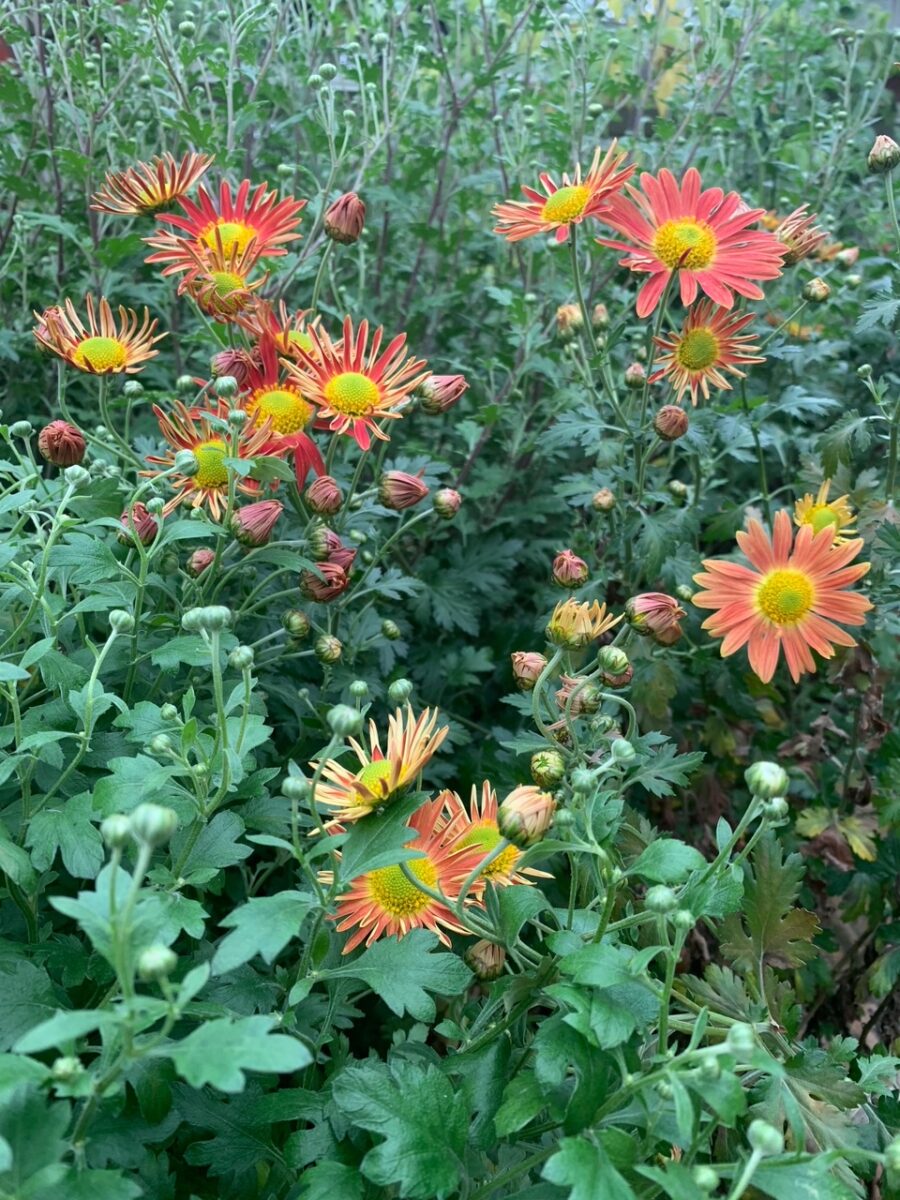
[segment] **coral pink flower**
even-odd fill
[[[850,564],[864,545],[860,538],[835,547],[830,526],[815,534],[811,525],[802,525],[792,546],[791,518],[784,509],[776,514],[772,541],[757,520],[750,520],[747,532],[737,532],[737,543],[751,563],[750,567],[726,560],[705,560],[706,572],[693,577],[704,590],[695,594],[692,602],[700,608],[716,610],[702,625],[715,637],[722,637],[721,655],[729,656],[746,644],[751,668],[764,683],[773,677],[782,647],[792,679],[797,682],[803,673],[817,670],[811,649],[827,659],[834,656],[835,646],[856,646],[855,640],[835,623],[860,627],[872,605],[865,596],[845,590],[868,572],[869,563]]]
[[[424,411],[433,415],[446,412],[459,400],[468,387],[468,382],[462,374],[447,376],[431,375],[420,385],[421,406]]]
[[[650,376],[651,383],[668,376],[679,401],[686,390],[690,392],[692,404],[696,407],[700,392],[708,400],[710,385],[725,390],[732,389],[724,372],[743,380],[747,374],[740,367],[765,361],[753,336],[740,333],[754,318],[755,314],[730,312],[705,300],[694,306],[686,316],[681,331],[665,337],[655,337],[654,342],[663,353],[654,362],[660,368]]]
[[[328,528],[325,532],[325,552],[327,556],[326,561],[336,564],[345,570],[348,574],[357,555],[357,549],[344,544],[339,535]]]
[[[191,553],[187,561],[186,568],[190,575],[197,577],[203,573],[215,561],[215,555],[212,550],[205,548],[200,548]]]
[[[201,248],[215,250],[219,242],[227,255],[234,250],[243,253],[252,241],[255,254],[261,257],[272,257],[286,254],[283,244],[301,237],[297,230],[305,200],[296,201],[292,196],[279,200],[276,192],[267,190],[267,183],[262,183],[251,193],[251,181],[244,179],[233,197],[228,182],[222,182],[217,198],[201,186],[196,203],[182,196],[178,201],[185,215],[161,214],[156,218],[181,231]]]
[[[274,440],[285,451],[293,451],[295,470],[298,487],[303,487],[311,469],[317,476],[324,473],[325,467],[321,454],[314,442],[305,431],[314,413],[314,406],[305,399],[295,381],[284,377],[279,368],[276,341],[271,334],[265,333],[260,337],[256,350],[260,367],[249,367],[246,376],[246,386],[249,393],[242,403],[256,427],[270,421]]]
[[[739,196],[733,192],[726,194],[719,188],[701,189],[701,177],[695,168],[688,169],[680,185],[665,168],[656,176],[641,174],[641,190],[627,184],[628,199],[623,194],[612,197],[601,219],[628,240],[598,238],[599,243],[626,252],[620,264],[638,272],[651,274],[638,295],[637,315],[644,318],[655,310],[673,273],[678,272],[682,304],[692,304],[701,290],[722,308],[732,308],[735,293],[758,301],[764,292],[752,281],[778,278],[786,248],[769,232],[750,229],[765,212],[761,209],[745,209]]]
[[[589,577],[589,569],[587,563],[570,549],[565,549],[555,556],[552,566],[552,579],[558,586],[568,588],[575,588],[585,583]]]
[[[686,613],[675,598],[663,593],[645,593],[630,598],[626,604],[626,616],[632,627],[640,634],[651,637],[661,645],[670,645],[679,640],[683,632],[680,625],[680,620]]]
[[[328,475],[319,475],[305,492],[305,500],[314,513],[321,515],[332,515],[341,509],[343,502],[343,495],[335,479]]]
[[[169,152],[157,157],[149,163],[140,162],[124,171],[107,173],[104,186],[92,197],[91,210],[123,215],[146,215],[182,196],[192,189],[213,162],[213,156],[187,152],[179,162]]]
[[[283,510],[283,506],[278,500],[263,500],[238,508],[232,516],[231,525],[232,531],[237,541],[246,546],[259,547],[268,543],[275,525]]]
[[[518,651],[512,653],[511,658],[513,675],[518,689],[522,691],[532,691],[538,678],[548,661],[544,655],[537,652],[528,652]]]

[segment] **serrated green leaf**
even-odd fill
[[[670,884],[683,881],[691,871],[699,869],[706,865],[706,860],[698,850],[677,839],[671,838],[658,838],[649,844],[629,869],[629,873],[635,874],[654,882]]]
[[[292,937],[297,936],[305,918],[317,902],[311,894],[294,891],[284,891],[273,896],[255,898],[225,916],[220,923],[223,927],[233,929],[219,944],[212,962],[213,975],[221,975],[233,970],[258,954],[270,965]]]
[[[612,1164],[602,1143],[582,1137],[562,1139],[557,1150],[543,1167],[542,1176],[550,1182],[569,1189],[568,1200],[597,1200],[601,1197],[605,1200],[635,1200],[635,1192]]]
[[[448,952],[434,952],[438,944],[438,937],[428,930],[415,929],[401,939],[390,937],[376,942],[357,959],[322,973],[330,977],[350,977],[364,980],[399,1017],[408,1012],[418,1020],[429,1022],[435,1020],[435,1005],[428,992],[449,996],[461,993],[472,981],[472,972],[458,957]]]
[[[237,1020],[225,1019],[207,1021],[181,1041],[166,1047],[165,1052],[173,1061],[180,1076],[197,1089],[208,1084],[224,1092],[235,1093],[243,1091],[246,1080],[245,1071],[259,1071],[281,1074],[301,1069],[312,1061],[312,1056],[306,1046],[295,1038],[271,1032],[276,1023],[274,1017],[254,1016]]]

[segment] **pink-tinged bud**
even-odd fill
[[[843,247],[836,255],[835,259],[838,264],[845,268],[850,268],[856,264],[860,255],[860,250],[858,246]]]
[[[234,512],[231,522],[231,530],[237,541],[246,546],[255,547],[266,545],[269,541],[273,530],[283,510],[283,506],[278,500],[265,500],[243,506]]]
[[[345,545],[333,530],[325,529],[325,560],[340,567],[349,575],[357,554],[356,548]]]
[[[601,330],[606,328],[609,324],[609,314],[606,305],[602,303],[597,303],[594,308],[591,315],[592,325],[595,330]]]
[[[634,671],[633,667],[630,663],[623,672],[616,673],[605,670],[601,671],[601,678],[605,686],[614,689],[620,689],[628,686],[633,678]]]
[[[186,568],[189,574],[195,577],[200,576],[204,571],[208,569],[215,559],[215,555],[213,551],[207,548],[202,548],[194,551],[187,560]]]
[[[625,386],[630,389],[635,390],[639,390],[643,388],[646,380],[646,371],[642,363],[638,362],[634,362],[626,368],[624,375]]]
[[[306,489],[305,496],[306,502],[312,511],[320,515],[332,515],[341,509],[343,502],[343,495],[336,481],[330,475],[322,475],[315,479],[313,483]]]
[[[660,644],[670,645],[679,640],[683,632],[679,623],[685,612],[676,599],[663,593],[647,593],[630,598],[625,605],[626,616],[630,624],[639,634],[651,637]]]
[[[820,277],[814,277],[806,282],[802,290],[802,297],[809,302],[818,304],[824,303],[830,298],[831,292],[831,288],[827,281]]]
[[[556,803],[553,796],[533,785],[519,785],[501,803],[497,812],[497,822],[501,835],[520,848],[525,848],[541,840],[549,828],[556,808]]]
[[[56,331],[63,314],[60,306],[54,305],[49,307],[40,314],[34,313],[37,323],[33,330],[33,335],[36,340],[38,350],[45,353],[51,353],[50,347],[56,342]]]
[[[532,691],[547,662],[546,656],[536,652],[514,652],[511,657],[513,675],[518,689],[522,691]]]
[[[570,340],[584,325],[583,315],[580,306],[575,304],[565,304],[558,307],[556,313],[556,323],[558,336],[563,340]]]
[[[458,491],[448,488],[444,488],[436,492],[433,500],[434,510],[440,518],[447,520],[452,520],[458,512],[462,502],[462,497]]]
[[[421,408],[427,413],[434,415],[446,412],[456,404],[468,387],[468,383],[464,376],[459,374],[446,376],[436,375],[429,376],[419,388]]]
[[[616,498],[611,489],[605,487],[598,490],[592,497],[592,506],[595,511],[607,513],[613,510],[616,504]]]
[[[479,980],[483,982],[489,982],[499,978],[503,971],[507,953],[503,947],[482,939],[477,942],[466,951],[464,956],[467,964]]]
[[[687,412],[678,405],[664,405],[656,414],[654,420],[654,428],[658,436],[665,441],[673,441],[682,437],[687,433],[689,426],[689,418]]]
[[[65,467],[80,464],[84,457],[86,446],[85,438],[79,430],[64,420],[55,420],[43,428],[38,435],[38,447],[43,458],[54,466]]]
[[[379,501],[387,508],[400,511],[415,505],[428,495],[429,489],[419,476],[414,476],[398,471],[388,471],[382,476],[379,486]]]
[[[327,603],[341,595],[349,585],[349,577],[343,567],[333,562],[320,562],[315,565],[322,577],[309,569],[301,573],[299,586],[302,594],[308,599],[323,603]]]
[[[598,711],[602,697],[600,689],[590,682],[586,682],[583,678],[561,675],[562,687],[557,690],[555,698],[560,711],[569,713],[573,718],[583,714],[592,714]]]
[[[573,553],[569,548],[559,553],[553,560],[552,573],[553,582],[563,588],[576,588],[586,582],[589,577],[589,568],[585,561]]]
[[[143,503],[137,502],[132,507],[130,511],[126,509],[122,514],[120,520],[121,527],[117,535],[118,539],[121,543],[133,545],[136,538],[143,546],[149,545],[155,539],[158,529],[158,523]]]
[[[350,192],[341,196],[327,209],[324,219],[324,229],[329,238],[342,244],[352,244],[358,240],[364,228],[366,209],[364,202],[354,193]]]
[[[261,365],[257,352],[236,348],[227,348],[218,352],[212,357],[210,367],[213,378],[233,377],[241,390],[247,386],[250,373],[260,369]]]
[[[892,171],[900,162],[900,146],[890,137],[886,135],[878,135],[867,157],[867,164],[870,172],[878,174],[886,174]]]

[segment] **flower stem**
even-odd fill
[[[764,455],[758,433],[746,395],[746,387],[743,379],[740,384],[741,403],[749,424],[755,447],[758,465],[760,491],[765,511],[766,519],[770,527],[772,522],[770,501]]]

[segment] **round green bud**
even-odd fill
[[[633,745],[624,736],[613,740],[611,747],[611,753],[613,758],[617,763],[626,764],[634,760],[636,756],[636,751]]]
[[[389,685],[387,695],[390,703],[396,705],[402,705],[408,701],[413,691],[413,686],[412,682],[404,678],[395,680]]]
[[[354,110],[349,108],[342,110],[341,117],[346,124],[349,124],[356,120],[356,114]]]
[[[189,477],[195,476],[199,470],[199,461],[193,452],[185,449],[177,452],[174,457],[173,464],[176,471],[180,474]]]
[[[693,1168],[692,1175],[693,1181],[696,1187],[704,1193],[709,1194],[716,1190],[719,1186],[720,1178],[716,1171],[711,1167],[705,1164],[701,1164]]]
[[[673,1095],[673,1089],[670,1083],[664,1080],[656,1084],[656,1089],[659,1095],[662,1099],[671,1099]]]
[[[85,487],[90,481],[91,477],[89,472],[85,468],[80,465],[75,464],[65,468],[63,474],[64,480],[70,486],[77,489]]]
[[[140,978],[145,982],[152,982],[167,978],[174,970],[177,965],[177,955],[167,946],[160,944],[154,944],[142,951],[138,959],[137,968]]]
[[[565,759],[559,751],[553,750],[543,750],[537,752],[531,757],[530,764],[531,775],[537,785],[545,789],[552,789],[559,785],[565,776],[566,770]]]
[[[336,737],[344,738],[357,734],[362,727],[362,715],[354,708],[344,704],[338,704],[331,709],[327,715],[327,723]]]
[[[302,803],[306,802],[310,794],[310,785],[309,781],[302,777],[297,775],[289,775],[282,781],[281,788],[282,794],[288,799]]]
[[[780,1155],[784,1149],[784,1137],[782,1132],[769,1122],[761,1119],[756,1119],[751,1122],[747,1132],[747,1139],[752,1149],[766,1156]]]
[[[14,437],[26,439],[32,435],[33,431],[33,426],[31,422],[27,420],[19,420],[10,425],[9,430],[10,435]]]
[[[53,1080],[58,1083],[71,1084],[84,1073],[85,1067],[79,1058],[75,1056],[61,1056],[54,1060],[51,1070]]]
[[[560,830],[565,830],[570,828],[576,823],[576,816],[570,809],[560,808],[555,811],[553,825]]]
[[[372,38],[373,45],[378,48],[383,48],[388,44],[390,39],[388,34],[383,31],[377,31]]]
[[[894,1173],[900,1174],[900,1137],[895,1137],[884,1150],[884,1162],[887,1169]]]
[[[135,621],[133,615],[123,610],[115,609],[110,611],[109,616],[109,620],[110,628],[118,634],[126,634],[132,632],[135,626]]]
[[[320,88],[324,81],[322,76],[317,73],[313,73],[308,78],[307,83],[310,88]]]
[[[755,1033],[752,1026],[743,1022],[736,1022],[729,1029],[726,1042],[729,1051],[737,1058],[746,1058],[756,1049],[757,1045]]]
[[[158,756],[163,756],[168,754],[172,749],[172,742],[168,735],[164,733],[159,733],[153,737],[149,743],[148,747],[151,753]]]
[[[230,428],[235,429],[242,429],[249,419],[250,414],[242,409],[233,409],[228,412],[227,422]]]
[[[242,671],[253,666],[254,660],[254,651],[250,646],[244,645],[239,645],[232,650],[228,657],[229,666],[233,669]]]
[[[175,722],[178,718],[178,710],[174,704],[170,703],[165,703],[160,710],[160,716],[162,720],[169,722]]]
[[[104,842],[109,849],[121,849],[129,842],[131,835],[131,823],[129,817],[123,814],[112,814],[104,819],[100,826],[100,831]]]
[[[338,638],[331,635],[322,635],[314,642],[314,652],[317,658],[326,665],[333,665],[339,661],[343,652],[343,645]]]
[[[232,618],[231,610],[224,606],[212,605],[213,606],[198,607],[187,610],[183,615],[181,623],[183,628],[189,632],[216,632],[224,630],[230,626]]]
[[[149,513],[154,516],[158,516],[162,513],[165,506],[165,502],[163,498],[158,496],[149,498],[146,504],[146,508]]]
[[[589,794],[593,789],[595,785],[596,779],[595,773],[591,770],[582,767],[575,770],[572,774],[571,782],[573,791],[578,794],[583,795]]]
[[[320,65],[318,73],[325,81],[334,79],[338,73],[337,68],[333,63],[325,62]]]
[[[398,640],[401,636],[401,631],[393,620],[387,619],[382,622],[381,629],[382,635],[389,640]]]
[[[648,889],[645,898],[645,906],[649,911],[661,914],[668,914],[677,908],[678,901],[675,893],[670,887],[663,885],[655,885]]]
[[[609,645],[600,648],[597,657],[598,664],[602,670],[612,675],[621,675],[626,671],[629,665],[629,660],[625,651],[617,647]]]
[[[197,386],[192,376],[188,374],[182,374],[176,380],[176,391],[181,394],[188,394],[196,389]]]
[[[175,831],[178,825],[177,815],[173,809],[150,802],[144,802],[137,806],[131,814],[130,820],[132,833],[139,840],[152,847],[157,847],[166,843]]]
[[[193,36],[196,32],[196,26],[193,21],[185,20],[178,23],[178,31],[182,36],[189,37]]]
[[[873,371],[872,366],[867,363],[860,365],[857,369],[857,374],[860,379],[866,380],[872,377]]]
[[[779,795],[763,803],[763,816],[770,820],[777,821],[781,821],[788,815],[789,809],[788,801],[783,797]]]
[[[776,763],[769,761],[761,761],[753,764],[745,771],[744,776],[748,788],[753,796],[766,800],[782,797],[787,793],[789,786],[789,780],[785,771]]]
[[[139,397],[143,393],[144,389],[142,383],[136,379],[129,379],[124,383],[123,390],[125,397],[131,399]]]
[[[282,162],[277,165],[276,169],[276,173],[283,178],[292,176],[294,172],[294,167],[290,164]]]
[[[369,692],[368,683],[362,679],[358,679],[351,682],[348,689],[351,697],[357,700],[363,700],[368,696]]]
[[[673,918],[673,923],[678,931],[687,933],[696,926],[696,918],[693,912],[685,908],[681,908],[676,911]]]
[[[710,1055],[704,1058],[699,1067],[699,1072],[702,1078],[712,1081],[717,1079],[721,1076],[722,1070],[721,1064],[718,1058],[714,1055]]]

